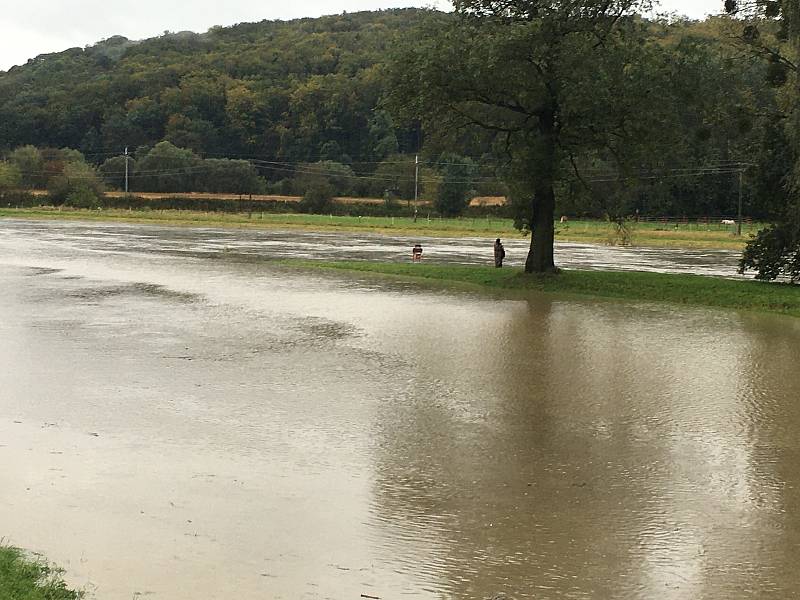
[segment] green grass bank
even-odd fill
[[[43,219],[122,222],[159,225],[275,229],[292,229],[314,231],[365,232],[407,237],[453,237],[520,238],[522,234],[514,228],[512,220],[495,217],[431,218],[383,217],[320,215],[293,213],[230,213],[181,210],[136,210],[114,209],[93,210],[46,207],[30,208],[0,208],[0,218]],[[643,222],[629,224],[629,240],[632,246],[697,248],[742,250],[746,240],[761,228],[762,224],[751,224],[746,226],[741,237],[734,236],[733,226],[724,226],[719,223],[677,222],[668,223]],[[600,244],[612,244],[620,242],[613,226],[605,222],[588,220],[556,223],[556,239],[560,241]]]
[[[800,286],[747,280],[733,280],[704,276],[639,272],[588,271],[567,270],[557,275],[530,275],[517,268],[496,269],[491,267],[402,263],[290,261],[286,264],[307,268],[363,273],[448,287],[506,291],[515,293],[530,291],[543,293],[631,301],[659,302],[771,313],[800,317]]]
[[[28,558],[20,549],[4,546],[0,546],[0,599],[7,600],[78,600],[83,598],[83,593],[69,590],[61,578],[61,571],[50,566],[40,560]]]

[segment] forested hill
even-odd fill
[[[214,28],[202,34],[180,32],[138,42],[115,36],[93,46],[44,55],[0,75],[0,189],[47,188],[53,201],[65,201],[72,194],[88,203],[106,188],[124,189],[126,172],[133,191],[200,191],[305,195],[312,189],[345,195],[435,199],[462,207],[468,197],[514,194],[507,184],[506,141],[490,131],[433,121],[422,112],[402,116],[422,120],[425,135],[399,126],[382,107],[386,96],[398,116],[397,89],[416,99],[437,85],[436,74],[424,76],[425,62],[459,39],[450,26],[455,15],[412,8],[289,21],[266,21]],[[558,84],[563,119],[584,119],[579,137],[589,145],[576,154],[562,153],[557,199],[561,214],[733,215],[741,193],[746,214],[757,217],[773,215],[786,201],[786,176],[796,159],[787,140],[795,135],[781,109],[786,105],[786,66],[748,58],[751,51],[736,42],[737,22],[725,19],[644,21],[635,18],[622,22],[639,49],[622,68],[610,58],[614,80],[570,62]],[[597,134],[593,122],[616,122],[625,133],[626,171],[619,159],[618,139]],[[499,76],[490,69],[481,77],[499,90],[519,76]],[[400,57],[425,48],[432,52],[417,63]],[[485,114],[505,114],[504,99]],[[774,23],[764,24],[764,36],[776,38]],[[422,166],[417,178],[414,154],[419,150]],[[459,61],[453,56],[440,72],[447,72]],[[438,100],[446,106],[453,85]],[[119,157],[126,146],[135,160]],[[745,164],[750,170],[744,180],[739,176]]]
[[[40,147],[76,147],[91,159],[119,153],[125,147],[151,146],[164,139],[207,156],[255,155],[287,161],[350,160],[378,160],[399,150],[413,150],[416,135],[397,135],[387,114],[375,110],[382,90],[381,66],[394,43],[421,22],[425,12],[411,8],[376,12],[365,12],[286,22],[266,21],[213,28],[202,35],[184,31],[138,42],[115,36],[85,49],[75,48],[60,53],[43,55],[0,75],[0,152],[28,144]]]

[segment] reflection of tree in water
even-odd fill
[[[746,474],[749,492],[748,500],[753,510],[755,523],[751,530],[759,531],[765,539],[759,549],[760,559],[754,566],[768,573],[772,580],[772,598],[792,597],[800,587],[800,574],[795,565],[800,543],[800,447],[796,441],[800,427],[800,373],[797,367],[797,358],[800,347],[800,320],[778,317],[744,316],[741,322],[748,341],[744,366],[746,370],[741,394],[748,410],[740,415],[739,424],[750,440],[751,468]]]
[[[667,310],[603,304],[533,301],[510,308],[502,328],[476,345],[469,330],[452,341],[467,362],[446,374],[438,364],[434,382],[423,367],[401,401],[383,407],[375,488],[375,515],[390,534],[385,551],[409,573],[416,573],[440,594],[456,598],[489,598],[502,591],[516,598],[588,597],[592,598],[715,595],[768,588],[767,576],[758,571],[758,547],[766,542],[766,532],[751,532],[744,538],[737,527],[745,520],[774,526],[780,522],[771,508],[765,514],[751,504],[752,494],[736,493],[745,469],[755,492],[771,484],[752,462],[760,459],[749,451],[747,433],[730,420],[732,410],[750,415],[754,407],[743,405],[742,386],[752,385],[769,390],[742,367],[748,349],[761,342],[734,319],[720,329],[716,316],[698,311],[673,315]],[[780,348],[773,360],[792,360],[789,348]],[[778,563],[792,554],[788,552],[771,558]],[[766,359],[774,354],[764,345]],[[718,351],[709,355],[709,343]]]

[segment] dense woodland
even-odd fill
[[[383,195],[387,187],[408,195],[408,172],[407,158],[399,155],[419,150],[418,131],[395,128],[389,115],[378,107],[385,86],[381,67],[399,39],[408,38],[424,16],[424,12],[399,10],[285,22],[264,22],[210,30],[202,35],[183,31],[138,43],[116,36],[88,48],[41,56],[0,76],[0,151],[7,152],[28,145],[40,148],[72,148],[80,151],[89,163],[102,167],[107,186],[122,187],[124,160],[117,158],[126,146],[131,149],[131,189],[139,191],[220,190],[212,171],[242,171],[241,163],[219,162],[228,159],[252,159],[261,182],[248,177],[248,184],[224,191],[264,192],[264,183],[272,184],[270,192],[293,193],[306,184],[291,185],[292,181],[320,171],[336,171],[336,194]],[[47,170],[36,164],[25,166],[25,185],[46,186]],[[166,160],[161,166],[150,151],[162,141],[169,141],[155,152]]]
[[[414,155],[420,153],[419,197],[435,201],[442,214],[459,214],[470,195],[523,195],[517,184],[536,170],[531,161],[509,152],[508,130],[484,126],[504,111],[515,111],[511,94],[526,95],[524,72],[514,73],[513,59],[490,65],[465,62],[496,53],[499,39],[514,41],[505,29],[489,34],[494,2],[456,2],[454,14],[410,9],[348,14],[286,22],[267,21],[214,28],[202,34],[179,32],[140,42],[114,36],[93,46],[40,56],[0,76],[0,188],[47,188],[55,201],[87,204],[107,189],[123,189],[127,161],[130,191],[193,191],[391,197],[405,199],[414,197]],[[620,2],[625,18],[613,20],[614,34],[587,47],[595,59],[587,60],[577,45],[553,70],[562,123],[559,175],[553,179],[557,213],[621,218],[631,215],[710,216],[735,215],[741,190],[745,215],[759,219],[780,219],[791,192],[786,180],[798,158],[786,122],[788,93],[796,74],[788,54],[763,50],[786,43],[779,2],[760,2],[745,15],[746,3],[721,2],[732,14],[699,22],[676,19],[645,20],[635,15],[636,2]],[[461,120],[430,107],[454,104],[436,94],[459,83],[442,75],[449,71],[484,94],[469,101],[498,110]],[[503,26],[549,19],[530,13],[504,17]],[[484,102],[489,96],[503,94],[508,80],[524,83],[509,91],[502,102]],[[762,5],[777,5],[771,15]]]

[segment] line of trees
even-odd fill
[[[494,180],[479,180],[479,170],[471,159],[452,154],[442,156],[443,162],[435,167],[424,166],[417,171],[415,157],[394,155],[378,164],[376,169],[366,173],[355,170],[353,166],[328,160],[314,163],[280,164],[265,161],[221,158],[201,158],[191,150],[163,141],[151,148],[141,147],[131,154],[114,156],[97,165],[91,164],[80,151],[69,149],[40,149],[30,145],[13,149],[0,163],[0,190],[47,190],[52,203],[84,207],[96,206],[106,189],[127,190],[131,193],[149,192],[178,193],[204,192],[245,196],[265,194],[284,196],[303,196],[306,200],[302,207],[312,212],[329,211],[331,201],[335,196],[384,197],[389,201],[419,199],[431,202],[439,214],[450,216],[462,214],[472,197],[480,192],[504,194],[503,185]],[[277,172],[281,178],[270,181],[264,174],[270,175]]]
[[[467,157],[450,153],[441,154],[433,161],[421,160],[417,175],[414,155],[392,155],[374,167],[326,161],[311,163],[272,163],[255,159],[201,158],[189,149],[179,148],[165,140],[152,148],[141,147],[127,156],[116,155],[95,166],[76,150],[24,146],[9,152],[0,163],[0,191],[12,189],[51,190],[53,202],[62,203],[77,184],[83,184],[83,205],[90,194],[99,198],[104,190],[124,190],[126,185],[131,193],[153,192],[178,193],[206,192],[246,197],[251,195],[304,196],[310,192],[318,199],[308,204],[310,211],[326,212],[334,197],[383,198],[389,202],[418,200],[431,204],[439,215],[460,216],[474,197],[507,196],[510,190],[497,176],[498,167],[490,163],[483,165]],[[653,178],[619,180],[608,175],[579,182],[574,179],[559,183],[557,190],[556,213],[574,216],[605,217],[610,207],[621,215],[702,217],[735,214],[733,199],[738,197],[738,166],[724,165],[720,167],[685,170]],[[754,200],[760,194],[756,187],[762,180],[748,179],[744,192],[746,215],[760,219],[778,210],[776,206],[757,206]],[[774,200],[781,197],[772,188],[761,192],[763,197]],[[780,165],[773,161],[772,166],[777,181]]]
[[[13,189],[46,189],[52,203],[85,208],[95,207],[105,191],[105,187],[96,167],[88,162],[80,151],[69,149],[55,149],[49,148],[41,150],[32,146],[22,146],[9,153],[5,160],[0,161],[0,194]]]

